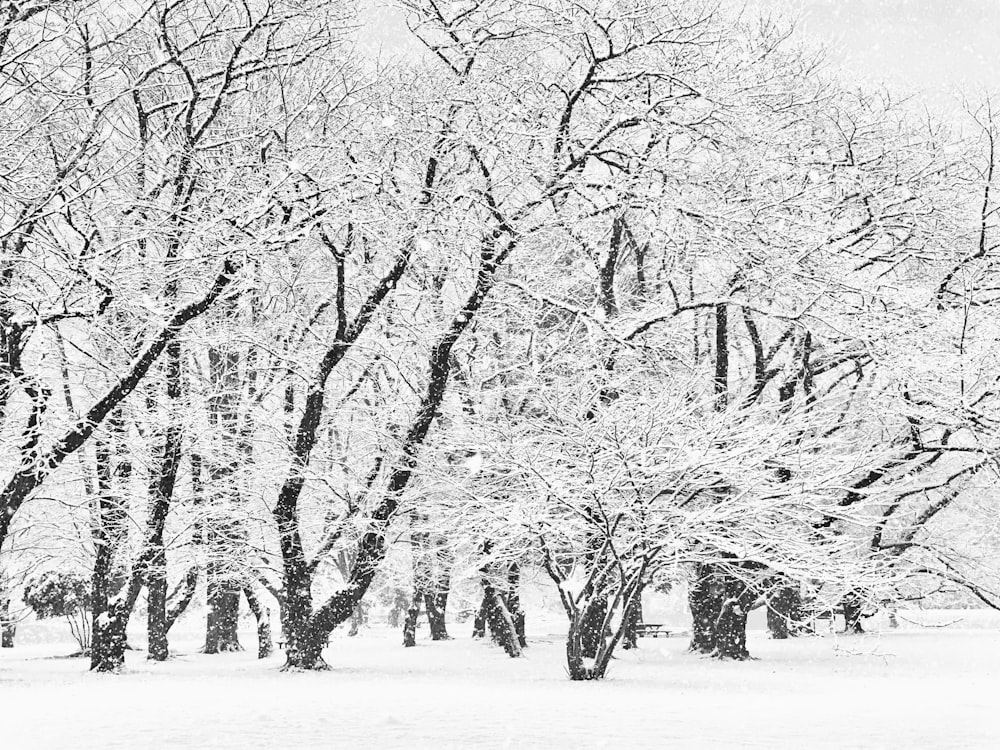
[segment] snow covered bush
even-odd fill
[[[90,648],[90,591],[91,583],[88,577],[72,572],[47,571],[31,579],[27,582],[23,596],[25,602],[39,619],[64,617],[69,625],[73,636],[80,648],[80,655],[86,655]]]

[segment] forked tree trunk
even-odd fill
[[[591,601],[585,601],[578,607],[569,595],[561,593],[562,600],[569,619],[566,648],[568,673],[571,681],[588,681],[604,679],[615,649],[624,636],[627,626],[627,612],[633,608],[649,561],[645,560],[635,572],[626,579],[617,581],[617,586],[609,591],[606,580],[597,583],[598,593]],[[585,649],[585,621],[591,618],[593,611],[604,609],[605,618],[600,628],[603,635],[607,630],[607,637],[601,637],[593,656],[588,656]],[[617,628],[612,630],[610,625],[616,612],[622,612]],[[555,580],[559,577],[553,566],[549,571]],[[593,630],[593,623],[586,623],[586,628]],[[602,603],[593,605],[598,598]]]

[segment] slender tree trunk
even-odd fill
[[[95,443],[98,495],[92,532],[95,550],[91,603],[93,621],[91,652],[91,669],[100,672],[119,672],[124,665],[124,655],[126,648],[126,626],[143,581],[144,565],[140,559],[126,585],[115,572],[116,557],[120,555],[127,536],[128,513],[123,494],[127,489],[132,473],[132,466],[126,444],[121,414],[116,412],[108,421],[107,439],[98,438]],[[112,440],[115,444],[115,465],[112,466]]]
[[[641,584],[626,610],[624,616],[624,629],[622,646],[624,650],[629,650],[638,648],[638,625],[643,622],[642,598],[642,594],[645,584]]]
[[[212,561],[207,566],[208,609],[204,653],[211,654],[243,650],[238,638],[238,626],[240,598],[245,587],[238,571],[243,568],[239,561],[244,552],[240,543],[246,534],[237,512],[241,501],[238,475],[240,459],[246,456],[250,442],[247,424],[241,428],[239,411],[241,388],[239,380],[241,353],[235,350],[224,351],[214,347],[208,353],[212,394],[209,400],[209,424],[213,429],[214,449],[209,468],[211,499],[207,540]],[[231,317],[236,313],[228,310]]]
[[[16,631],[16,623],[11,619],[10,610],[10,604],[11,598],[9,592],[5,590],[0,591],[0,648],[13,648]]]
[[[167,564],[164,537],[167,516],[173,497],[181,456],[181,428],[177,411],[181,395],[181,344],[175,339],[166,347],[164,363],[165,371],[167,424],[163,435],[158,460],[154,465],[150,483],[150,514],[147,522],[146,557],[147,569],[145,573],[148,605],[147,625],[149,645],[147,658],[159,661],[165,660],[169,654],[167,639]],[[169,282],[166,294],[168,300],[176,297],[175,282]]]
[[[488,609],[488,600],[485,594],[476,614],[473,623],[473,627],[472,638],[484,638],[486,634],[486,617]]]
[[[264,607],[251,587],[247,585],[242,592],[246,597],[250,611],[254,614],[257,623],[258,645],[258,659],[268,658],[274,651],[270,623],[270,609]]]
[[[159,661],[167,659],[169,655],[167,636],[168,627],[167,602],[166,554],[162,542],[156,545],[146,570],[147,590],[147,615],[148,659]]]
[[[179,618],[187,609],[194,597],[199,579],[199,570],[198,566],[193,566],[188,571],[168,600],[166,627],[168,633]]]
[[[416,629],[419,617],[421,598],[419,592],[415,592],[406,613],[403,628],[403,647],[415,647],[416,643]]]
[[[511,564],[508,573],[508,587],[506,600],[512,619],[519,644],[523,648],[527,647],[525,628],[525,613],[521,605],[519,592],[520,586],[520,565],[516,562]]]

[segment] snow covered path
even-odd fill
[[[208,657],[193,653],[195,642],[179,644],[188,652],[164,664],[147,663],[142,653],[130,654],[128,675],[90,675],[83,660],[51,658],[59,646],[26,646],[0,654],[0,746],[5,750],[63,748],[666,748],[836,748],[840,750],[867,748],[1000,748],[1000,725],[996,705],[1000,660],[1000,634],[992,630],[896,631],[881,636],[809,638],[777,643],[755,633],[750,648],[760,659],[750,663],[721,663],[684,654],[685,639],[644,640],[640,652],[621,652],[607,682],[577,685],[564,679],[561,644],[555,637],[535,641],[522,660],[510,660],[498,649],[464,638],[404,650],[398,644],[399,632],[374,630],[354,639],[335,638],[325,655],[335,670],[319,674],[279,674],[279,656],[259,663],[251,652]]]

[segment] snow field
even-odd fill
[[[191,636],[175,645],[176,657],[165,664],[147,662],[143,652],[129,652],[126,675],[90,675],[83,660],[54,657],[71,647],[67,642],[28,645],[0,654],[0,748],[55,748],[767,748],[771,750],[893,748],[1000,748],[1000,721],[996,708],[997,678],[1000,674],[1000,631],[974,628],[975,617],[946,629],[904,628],[860,637],[829,636],[778,642],[756,629],[750,635],[753,663],[724,663],[685,654],[686,638],[644,639],[638,652],[619,652],[605,683],[570,683],[565,676],[561,636],[536,635],[522,660],[508,659],[500,649],[467,638],[467,626],[453,626],[456,640],[402,649],[399,631],[373,627],[355,638],[335,636],[325,654],[332,672],[305,674],[280,674],[281,656],[256,661],[251,631],[244,635],[247,652],[210,656],[195,653],[199,642]]]

